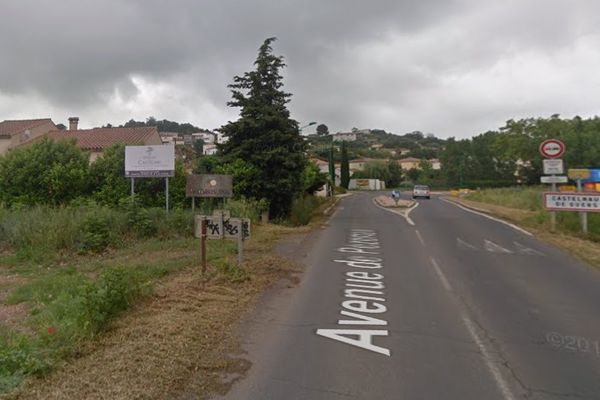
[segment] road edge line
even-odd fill
[[[503,224],[529,236],[534,236],[533,234],[522,228],[514,224],[501,219],[490,215],[483,212],[461,204],[443,197],[440,197],[440,200],[460,208],[466,211],[477,215],[482,216],[496,222]]]

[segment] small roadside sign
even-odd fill
[[[600,193],[586,193],[574,192],[570,193],[564,192],[544,192],[544,202],[543,204],[545,209],[553,211],[569,211],[592,212],[600,212]]]
[[[589,179],[591,175],[591,173],[590,169],[569,169],[568,172],[568,176],[569,178],[574,180],[585,179]]]
[[[225,175],[207,174],[205,175],[188,175],[186,182],[186,197],[233,197],[232,175]]]
[[[564,169],[563,160],[561,159],[544,159],[543,162],[543,170],[544,174],[549,175],[559,175],[564,173]]]
[[[550,139],[543,141],[540,145],[539,150],[543,157],[548,158],[557,158],[561,157],[564,153],[566,148],[565,144],[561,141],[557,139]]]
[[[549,184],[556,183],[567,183],[569,179],[565,176],[544,176],[542,177],[541,178],[541,183],[545,183]]]

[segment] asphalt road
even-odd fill
[[[363,193],[345,198],[325,228],[305,248],[308,268],[300,285],[264,303],[251,323],[244,341],[253,365],[247,377],[235,385],[225,398],[266,400],[375,399],[600,399],[600,273],[580,263],[565,253],[507,225],[464,210],[435,197],[422,201],[410,214],[414,227],[402,217],[373,205],[373,194]]]

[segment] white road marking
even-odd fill
[[[404,212],[397,211],[380,206],[375,200],[373,197],[372,201],[374,205],[386,211],[393,213],[402,217],[406,220],[409,225],[414,226],[416,225],[408,215],[410,211],[418,206],[418,202],[414,204],[416,205]]]
[[[518,226],[503,220],[496,218],[484,213],[473,210],[451,201],[445,199],[440,197],[441,200],[460,208],[466,211],[474,214],[479,215],[499,223],[503,224],[529,236],[533,236],[531,233],[522,228]]]
[[[525,246],[515,241],[514,244],[517,248],[517,252],[520,254],[530,255],[537,256],[545,256],[545,254],[541,252],[531,248]]]
[[[408,222],[411,226],[415,226],[416,225],[410,217],[410,212],[417,208],[418,207],[420,203],[416,202],[415,203],[412,208],[410,208],[406,211],[406,215],[405,217]]]
[[[485,241],[484,239],[485,249],[488,251],[493,253],[497,253],[512,254],[513,252],[493,242],[486,239]]]
[[[417,230],[415,230],[416,235],[418,239],[423,246],[425,246],[425,243],[419,231]]]
[[[482,357],[494,380],[504,399],[507,400],[514,400],[515,398],[511,391],[507,382],[502,375],[496,364],[501,364],[501,360],[496,360],[488,349],[478,333],[474,324],[462,309],[460,311],[462,319],[470,335],[481,352]],[[429,258],[440,280],[447,291],[451,293],[452,289],[447,279],[436,261],[433,257]]]
[[[442,271],[437,262],[433,257],[430,257],[431,264],[433,265],[435,271],[443,285],[446,290],[447,291],[451,292],[452,288],[449,282]]]
[[[494,359],[479,335],[472,321],[465,315],[463,315],[463,321],[469,333],[475,342],[481,353],[485,363],[493,377],[505,400],[512,400],[515,398],[511,392],[507,383],[498,369],[494,360]]]
[[[478,251],[479,249],[475,246],[459,238],[458,237],[456,241],[457,243],[457,247],[460,248],[465,249]]]

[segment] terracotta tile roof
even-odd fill
[[[90,150],[101,151],[115,144],[134,145],[143,145],[153,138],[151,137],[160,138],[156,127],[136,127],[134,128],[101,128],[74,130],[64,130],[52,131],[48,133],[48,137],[55,140],[66,139],[76,139],[79,148],[83,150]]]
[[[49,117],[44,119],[20,120],[7,120],[0,122],[0,136],[9,136],[11,137],[24,131],[28,129],[31,129],[49,122],[52,123],[52,121]]]

